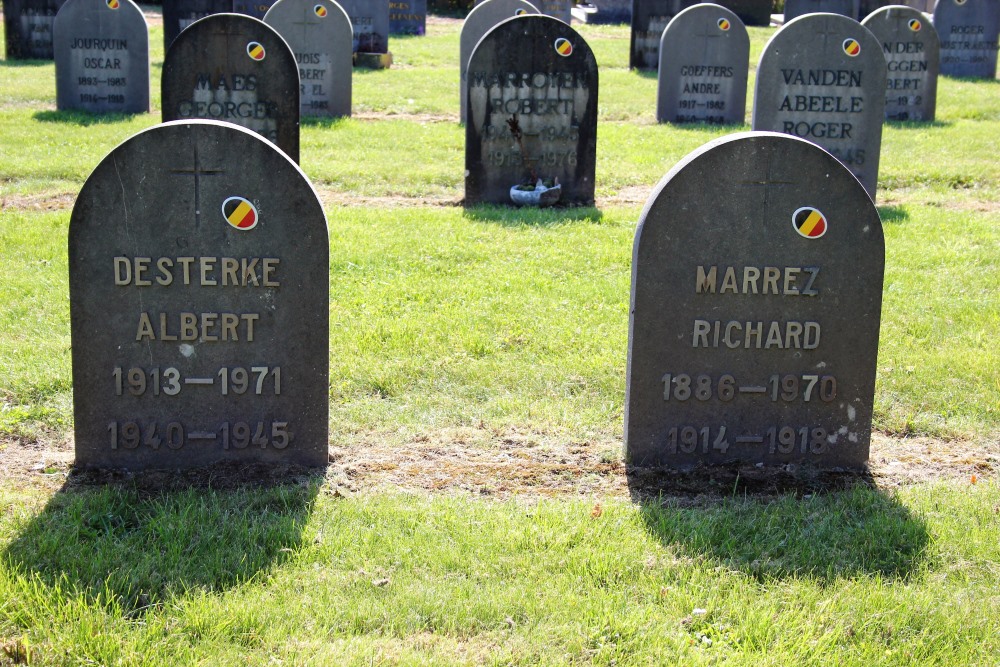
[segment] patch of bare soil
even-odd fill
[[[508,432],[498,433],[482,429],[447,429],[400,444],[386,444],[375,434],[359,434],[351,444],[331,446],[328,469],[316,471],[292,466],[256,466],[228,464],[190,470],[164,470],[135,473],[124,471],[78,471],[73,468],[73,442],[66,437],[44,435],[34,440],[6,439],[0,442],[0,479],[8,486],[49,490],[99,484],[126,484],[149,492],[186,488],[229,488],[322,480],[330,492],[344,496],[390,489],[426,493],[467,494],[480,497],[619,497],[650,498],[662,495],[684,498],[722,496],[738,493],[755,496],[832,491],[860,484],[887,489],[944,479],[962,480],[973,485],[1000,473],[1000,441],[946,441],[928,438],[904,438],[873,434],[869,467],[864,471],[820,470],[795,465],[761,466],[751,464],[705,467],[684,471],[627,467],[621,457],[621,442],[613,439],[575,442],[535,433]]]
[[[43,194],[7,195],[0,199],[0,209],[47,211],[65,210],[73,207],[76,197],[76,193],[45,193]]]

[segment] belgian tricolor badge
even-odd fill
[[[573,50],[573,46],[568,39],[560,37],[561,38],[556,39],[554,45],[556,51],[560,56],[566,57],[572,54]]]
[[[119,8],[120,4],[119,0],[106,0],[106,4],[110,9],[115,10]]]
[[[719,18],[717,22],[719,29],[723,31],[727,31],[730,29],[731,25],[729,20],[725,18]]]
[[[817,209],[810,207],[801,207],[794,212],[792,218],[793,226],[800,235],[806,238],[813,239],[821,237],[826,233],[828,226],[825,216]]]
[[[247,53],[254,61],[260,61],[264,59],[265,55],[265,48],[258,42],[252,41],[247,44]]]
[[[922,28],[922,24],[920,20],[913,18],[908,21],[908,26],[911,31],[915,32],[919,32]]]
[[[314,6],[314,12],[318,17],[323,18],[327,16],[328,10],[322,4],[318,4]]]
[[[860,52],[861,48],[860,43],[856,40],[852,38],[849,38],[843,41],[843,49],[845,53],[849,56],[853,57],[857,56]]]
[[[258,214],[254,205],[248,200],[242,197],[233,196],[228,198],[223,202],[222,209],[223,214],[228,224],[237,229],[245,231],[252,229],[258,224]]]

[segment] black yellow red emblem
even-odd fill
[[[922,24],[920,20],[913,18],[908,21],[908,26],[911,31],[915,32],[919,32],[922,28]]]
[[[843,49],[846,54],[851,57],[856,57],[861,52],[861,46],[859,42],[852,38],[844,39],[843,45]]]
[[[794,212],[792,218],[793,226],[800,235],[806,238],[813,239],[821,237],[825,234],[828,228],[828,224],[826,218],[819,210],[812,207],[801,207]]]
[[[234,196],[226,199],[222,205],[222,211],[227,223],[236,229],[246,231],[254,228],[258,222],[258,213],[255,207],[248,199],[242,197]]]
[[[115,10],[119,8],[120,4],[119,0],[106,0],[106,4],[110,9]]]
[[[729,31],[731,24],[729,20],[723,17],[718,19],[717,24],[719,29],[723,31]]]
[[[262,61],[265,57],[265,48],[258,42],[252,41],[247,44],[247,53],[254,61]]]
[[[516,10],[515,9],[514,16],[521,16],[527,14],[527,10],[523,8],[520,8]]]
[[[573,45],[568,39],[560,37],[561,38],[556,39],[554,45],[556,52],[560,55],[564,57],[570,56],[573,51]]]
[[[328,12],[327,8],[320,4],[316,4],[313,9],[315,15],[321,18],[325,18],[327,16]]]

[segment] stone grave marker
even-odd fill
[[[497,24],[506,19],[525,14],[539,14],[538,9],[526,0],[486,0],[474,6],[462,24],[460,35],[460,121],[465,124],[466,116],[466,78],[469,60],[475,47],[483,36]]]
[[[879,9],[865,18],[862,24],[873,33],[881,45],[888,66],[885,118],[890,120],[911,121],[931,121],[935,120],[937,82],[940,65],[939,39],[933,25],[922,12],[908,7],[894,5]]]
[[[775,33],[765,46],[757,69],[751,129],[781,132],[801,137],[816,143],[840,159],[862,183],[874,199],[876,189],[885,101],[887,68],[881,45],[868,29],[852,19],[832,14],[808,14],[789,22]]]
[[[641,215],[634,243],[625,414],[626,458],[634,464],[680,467],[736,461],[767,464],[804,463],[825,467],[861,468],[868,459],[874,396],[884,265],[883,233],[877,210],[861,185],[836,159],[810,142],[785,135],[753,132],[731,135],[707,144],[687,156],[659,183]]]
[[[148,113],[150,94],[148,28],[141,11],[131,0],[68,0],[60,10],[54,23],[57,107],[60,111],[73,109],[93,112]]]
[[[353,29],[353,53],[388,54],[389,20],[389,9],[388,2],[375,0],[343,0],[339,2],[348,15],[352,23]]]
[[[587,2],[576,2],[578,13],[574,13],[574,18],[581,18],[583,23],[594,24],[627,24],[631,22],[633,0],[591,0]]]
[[[427,7],[427,0],[389,0],[389,33],[396,35],[424,35],[426,31]]]
[[[571,0],[538,0],[534,3],[541,13],[558,19],[569,25],[572,19],[571,11],[573,3]]]
[[[299,69],[300,91],[300,111],[302,116],[350,116],[352,97],[352,26],[346,12],[333,0],[277,0],[263,19],[284,38],[293,52]]]
[[[663,33],[659,52],[657,118],[659,122],[682,123],[697,122],[723,124],[744,122],[750,43],[746,28],[735,13],[719,5],[704,2],[683,10],[672,19]]]
[[[952,76],[993,79],[997,77],[998,37],[1000,33],[1000,0],[938,0],[933,11],[933,22],[940,40],[941,56],[941,73]]]
[[[524,15],[501,22],[482,38],[470,58],[468,70],[466,140],[465,205],[484,203],[511,204],[510,190],[521,183],[558,180],[561,187],[561,204],[592,205],[594,201],[597,124],[598,69],[594,55],[586,41],[567,24],[546,15]]]
[[[634,0],[631,19],[630,42],[630,56],[629,65],[631,69],[654,70],[658,67],[660,41],[664,30],[674,16],[684,9],[696,4],[695,0]]]
[[[264,22],[242,14],[215,14],[196,21],[178,36],[165,56],[162,74],[162,116],[164,122],[196,118],[232,122],[257,132],[274,143],[298,163],[299,156],[299,76],[294,54],[279,34]]]
[[[232,12],[233,0],[163,0],[162,9],[164,37],[164,53],[168,52],[170,46],[182,30],[197,20],[213,14]]]
[[[257,135],[233,124],[199,120],[168,123],[140,132],[114,149],[88,178],[76,202],[70,222],[69,252],[76,461],[83,468],[188,468],[223,461],[324,466],[328,456],[329,258],[326,220],[319,199],[302,171],[283,153]]]
[[[769,26],[772,8],[772,4],[770,0],[720,0],[719,4],[734,12],[743,22],[745,26]]]
[[[29,59],[50,60],[54,59],[53,38],[53,23],[60,8],[66,0],[4,0],[3,5],[6,52],[7,59],[12,60]]]
[[[233,4],[232,12],[244,14],[262,20],[274,2],[267,0],[232,0]]]
[[[810,13],[834,13],[854,19],[858,18],[860,10],[860,0],[786,0],[784,11],[784,20],[786,24],[795,18]]]

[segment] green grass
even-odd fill
[[[1000,486],[988,475],[978,483],[944,481],[889,491],[866,488],[799,498],[640,501],[620,498],[480,499],[465,495],[364,492],[342,499],[330,481],[298,478],[279,488],[142,493],[127,486],[54,492],[0,484],[0,662],[51,665],[438,664],[993,665],[1000,650]],[[531,212],[489,207],[467,210],[449,204],[461,200],[465,134],[457,123],[457,27],[437,24],[427,37],[392,40],[396,65],[388,71],[354,73],[354,119],[302,123],[302,166],[326,200],[331,240],[331,425],[334,444],[359,447],[473,426],[489,448],[489,433],[531,432],[559,442],[614,444],[621,435],[632,239],[641,204]],[[1000,232],[995,224],[1000,206],[1000,84],[941,78],[937,123],[885,126],[878,195],[887,248],[875,422],[883,432],[996,442],[1000,435]],[[99,160],[119,142],[158,121],[158,113],[106,118],[56,112],[53,65],[0,62],[0,443],[13,448],[72,434],[72,414],[66,240],[71,200]],[[655,184],[680,158],[706,141],[747,126],[682,128],[654,123],[655,78],[627,71],[628,31],[622,27],[582,26],[601,67],[597,192],[601,199]],[[163,31],[152,29],[154,108],[158,106]],[[753,27],[751,68],[773,30]]]

